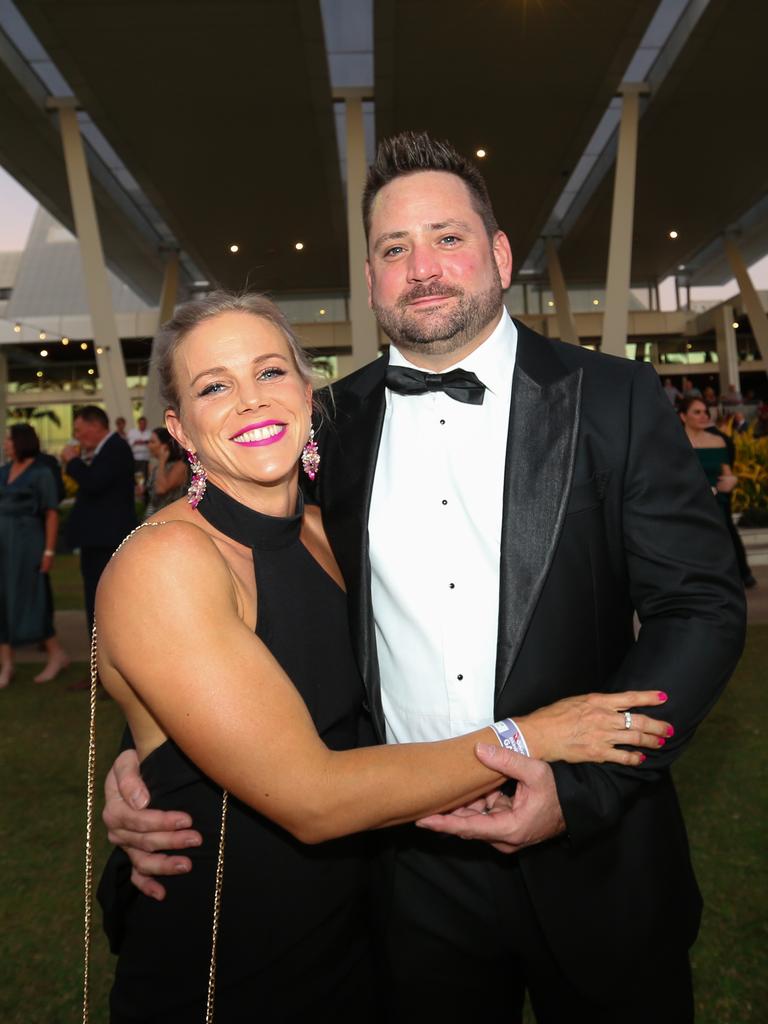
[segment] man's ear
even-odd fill
[[[494,236],[492,244],[492,251],[497,267],[503,291],[509,287],[511,280],[513,265],[513,261],[510,244],[506,235],[501,231],[497,231]]]

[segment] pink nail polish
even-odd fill
[[[659,737],[658,739],[658,743],[659,747],[661,747],[665,745],[666,741],[666,739]]]
[[[641,763],[645,761],[646,760],[646,756],[645,754],[641,754],[640,757],[641,759]]]
[[[668,695],[664,692],[659,690],[658,695],[658,699],[662,701],[664,701],[668,700]]]
[[[669,726],[667,730],[667,736],[670,737],[674,736],[675,732],[674,728],[673,726]]]

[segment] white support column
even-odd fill
[[[580,344],[575,322],[570,306],[569,296],[563,274],[556,244],[554,238],[548,237],[545,242],[550,286],[553,294],[560,338],[564,341],[578,346]]]
[[[726,236],[724,240],[724,247],[726,255],[736,278],[739,288],[743,307],[749,319],[759,358],[768,359],[768,317],[762,306],[759,296],[749,275],[748,269],[734,240],[730,237]]]
[[[49,106],[58,112],[63,147],[76,233],[78,239],[91,318],[94,346],[102,349],[101,353],[96,352],[97,367],[102,387],[102,397],[112,425],[118,416],[123,416],[130,425],[133,421],[132,408],[105,262],[87,164],[78,122],[76,101],[70,97],[49,99]]]
[[[375,359],[379,355],[377,323],[368,305],[368,296],[364,270],[367,250],[360,208],[367,169],[366,161],[363,112],[363,93],[370,94],[365,90],[344,90],[343,94],[346,110],[347,220],[349,267],[349,313],[352,341],[352,355],[348,367],[356,369]]]
[[[626,356],[633,228],[637,148],[640,96],[650,90],[643,83],[623,83],[619,91],[622,97],[622,111],[619,129],[608,260],[606,295],[601,351],[620,356]]]
[[[733,326],[733,310],[730,305],[722,305],[713,311],[716,337],[719,373],[720,396],[726,395],[729,386],[735,386],[737,391],[741,392],[739,371],[738,354],[735,330]]]
[[[153,342],[149,365],[143,405],[143,413],[148,422],[149,430],[164,425],[164,404],[161,397],[159,376],[157,368],[157,355],[155,343]],[[179,271],[179,255],[177,251],[168,252],[159,305],[158,328],[172,317],[177,300]]]
[[[8,366],[7,357],[4,352],[0,349],[0,429],[2,432],[2,438],[5,438],[7,431],[8,401]]]

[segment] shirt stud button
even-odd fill
[[[446,501],[448,500],[444,499],[442,501],[442,505],[445,506],[446,506],[448,502]]]
[[[453,583],[449,583],[449,587],[450,589],[454,589],[455,588],[455,584]]]
[[[439,425],[445,425],[446,422],[445,419],[440,419],[439,423],[441,424]]]
[[[456,676],[457,680],[462,681],[463,679],[463,673],[462,675],[461,673]]]

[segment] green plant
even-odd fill
[[[751,428],[745,432],[734,434],[732,438],[736,451],[734,471],[739,480],[738,486],[733,493],[733,511],[742,514],[742,525],[760,525],[754,519],[764,520],[768,515],[768,437],[755,438]]]

